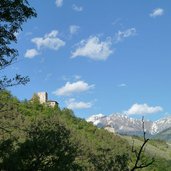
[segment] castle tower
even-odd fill
[[[58,102],[57,101],[49,100],[48,101],[48,96],[47,92],[38,92],[37,94],[36,92],[33,96],[33,100],[34,99],[34,95],[37,97],[38,97],[40,104],[44,104],[48,106],[53,108],[57,106],[58,106]]]
[[[42,104],[47,102],[48,97],[47,92],[38,92],[37,95],[39,98],[40,103]]]

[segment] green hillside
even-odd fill
[[[133,165],[136,159],[135,155],[131,151],[131,147],[132,145],[128,139],[124,137],[110,133],[103,129],[100,129],[82,119],[75,117],[72,111],[68,109],[52,108],[39,104],[39,100],[35,98],[32,102],[26,101],[21,102],[14,97],[7,91],[0,91],[0,165],[0,169],[4,171],[24,171],[28,170],[55,171],[82,170],[89,171],[128,171]],[[171,165],[169,155],[166,157],[162,157],[166,154],[163,149],[154,155],[154,153],[157,149],[156,144],[150,144],[150,148],[146,149],[141,162],[150,161],[153,156],[155,157],[155,162],[150,166],[142,170],[171,170]],[[135,144],[135,148],[139,149],[142,141],[137,139]],[[154,151],[150,150],[154,147]],[[162,150],[162,155],[159,155]]]
[[[156,139],[159,139],[167,141],[169,143],[171,143],[171,128],[169,128],[159,133],[152,138]]]

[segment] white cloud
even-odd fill
[[[67,81],[74,81],[72,82],[76,81],[81,80],[81,76],[79,75],[75,75],[69,76],[63,75],[62,78],[62,80]]]
[[[127,111],[125,113],[129,115],[134,115],[143,114],[141,115],[148,114],[157,113],[163,111],[163,108],[160,106],[149,106],[146,104],[140,104],[136,103],[134,104],[133,104],[131,108]]]
[[[72,109],[84,109],[91,108],[92,107],[92,103],[90,102],[84,102],[80,101],[78,102],[73,98],[69,99],[67,102],[66,100],[67,108]]]
[[[63,4],[63,0],[56,0],[55,3],[57,7],[62,7]]]
[[[81,76],[79,75],[74,75],[74,79],[76,80],[80,80],[81,78]]]
[[[124,83],[120,84],[119,83],[118,87],[124,87],[128,86]]]
[[[80,28],[79,26],[75,25],[71,25],[69,28],[70,34],[76,34]]]
[[[83,11],[83,7],[82,6],[78,6],[74,4],[73,3],[72,9],[78,12],[79,12]]]
[[[164,14],[164,10],[161,8],[157,8],[153,10],[151,14],[150,12],[150,17],[154,17],[161,16]]]
[[[94,85],[90,85],[87,83],[83,81],[76,81],[78,82],[74,82],[72,83],[68,82],[62,87],[58,89],[54,92],[52,92],[56,95],[63,96],[68,96],[73,94],[74,93],[78,93],[86,91],[92,88],[94,88]]]
[[[116,33],[116,43],[121,41],[125,39],[126,38],[136,35],[136,29],[134,28],[130,28],[124,31],[118,31],[118,33]]]
[[[111,55],[113,51],[110,49],[112,44],[111,39],[107,39],[104,41],[102,41],[96,36],[92,37],[90,37],[86,40],[83,40],[77,45],[78,47],[72,54],[71,58],[74,58],[80,56],[86,57],[95,60],[105,60]]]
[[[39,52],[35,49],[30,49],[26,50],[26,52],[24,56],[27,58],[34,58],[34,57],[39,55]]]
[[[44,37],[37,37],[32,39],[31,41],[36,44],[37,48],[39,49],[43,47],[55,50],[58,50],[60,47],[65,46],[65,42],[57,37],[58,33],[58,31],[56,30],[51,31],[48,35],[47,33]]]

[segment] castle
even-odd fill
[[[39,92],[35,94],[39,99],[40,104],[47,104],[49,106],[54,108],[54,107],[58,106],[58,102],[50,100],[48,100],[48,96],[47,92]]]

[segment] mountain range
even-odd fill
[[[129,117],[129,116],[117,113],[107,116],[106,116],[102,114],[93,115],[87,119],[87,122],[91,122],[98,127],[107,129],[112,132],[116,132],[121,134],[136,135],[141,135],[143,130],[142,129],[142,120]],[[156,121],[154,121],[144,120],[144,124],[145,130],[148,135],[156,135],[159,133],[160,133],[169,128],[171,128],[171,116],[167,116],[169,117],[162,118]]]

